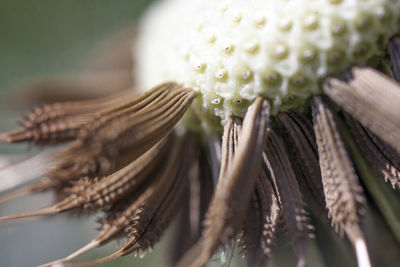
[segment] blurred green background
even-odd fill
[[[22,111],[13,109],[9,100],[12,95],[11,88],[18,82],[27,78],[45,75],[68,73],[75,73],[82,69],[86,55],[97,42],[119,28],[133,24],[151,1],[145,0],[0,0],[0,132],[16,128],[15,122]],[[50,218],[8,223],[0,225],[0,267],[18,267],[35,266],[67,255],[88,242],[97,235],[95,216],[80,218],[61,215]],[[51,194],[27,197],[0,206],[0,214],[4,215],[20,211],[30,210],[47,205],[51,199]],[[143,260],[130,256],[100,266],[165,266],[160,258],[160,248],[153,252]],[[27,146],[12,146],[0,144],[0,156],[27,152]],[[112,252],[122,244],[113,243],[107,247],[89,255],[90,258],[96,258]]]

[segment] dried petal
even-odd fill
[[[399,152],[400,152],[400,85],[389,78],[369,68],[353,68],[353,78],[348,84],[337,79],[328,79],[324,84],[324,92],[333,100],[342,107],[361,123]]]

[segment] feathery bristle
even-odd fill
[[[250,204],[243,224],[240,242],[243,249],[243,253],[247,258],[247,266],[262,266],[265,261],[271,257],[273,244],[276,237],[276,232],[280,218],[280,210],[277,197],[269,180],[263,169],[261,170],[257,180],[253,200]]]
[[[136,218],[136,214],[141,210],[148,200],[156,195],[155,189],[158,185],[164,176],[168,166],[171,163],[170,160],[163,164],[160,170],[154,176],[149,178],[141,191],[136,194],[132,194],[128,199],[121,200],[113,204],[110,208],[106,210],[106,217],[99,220],[101,224],[100,230],[101,230],[100,234],[95,238],[91,242],[65,258],[54,261],[54,262],[59,264],[68,262],[81,255],[95,248],[103,245],[116,238],[122,234]],[[176,140],[174,135],[168,137],[167,143],[171,143],[173,150],[176,150],[175,145]],[[154,152],[160,150],[158,149],[152,151]]]
[[[80,209],[84,211],[97,209],[116,202],[127,194],[140,186],[154,168],[164,157],[169,147],[165,142],[164,141],[152,148],[135,161],[113,174],[107,177],[102,178],[100,182],[93,184],[82,181],[77,181],[75,186],[68,189],[69,196],[50,207],[31,212],[0,217],[0,221],[13,219],[56,214],[74,209]]]
[[[38,181],[28,185],[22,187],[4,195],[4,196],[0,197],[0,204],[11,200],[31,194],[40,192],[45,191],[49,189],[59,187],[61,183],[56,183],[52,181],[51,182],[48,178],[44,177]]]
[[[318,158],[318,152],[314,134],[311,123],[306,117],[293,111],[281,112],[277,117],[283,137],[286,142],[289,156],[293,169],[296,173],[296,177],[299,181],[299,185],[307,200],[308,205],[311,205],[311,211],[322,217],[327,216],[327,212],[321,177],[321,173]]]
[[[388,152],[385,148],[384,144],[380,143],[376,138],[371,137],[372,133],[370,133],[364,128],[348,114],[345,114],[346,116],[347,125],[351,128],[353,134],[358,145],[362,150],[366,158],[373,166],[384,178],[386,182],[390,182],[394,190],[397,186],[400,190],[400,164],[399,157],[390,157],[392,153]]]
[[[102,111],[126,101],[126,99],[132,98],[134,95],[131,90],[116,94],[104,98],[85,101],[65,102],[45,105],[34,109],[30,114],[24,117],[24,121],[21,123],[22,127],[14,131],[1,135],[0,139],[9,143],[22,142],[32,142],[36,145],[45,145],[62,143],[76,139],[81,128],[90,122],[98,112]]]
[[[332,108],[320,97],[314,97],[313,102],[313,107],[314,127],[320,160],[321,171],[327,206],[329,210],[329,215],[337,230],[343,230],[347,225],[358,224],[360,217],[361,207],[365,202],[361,186],[360,186],[351,161],[345,147],[345,144],[339,131],[336,115]]]
[[[211,199],[214,188],[212,172],[209,166],[209,162],[201,152],[199,159],[195,161],[193,166],[190,171],[189,176],[189,189],[184,196],[183,207],[179,215],[177,223],[174,230],[174,237],[171,241],[170,257],[170,262],[172,266],[176,265],[181,257],[187,252],[187,250],[199,240],[203,227],[202,223]]]
[[[269,129],[267,133],[267,139],[264,151],[264,162],[265,166],[268,171],[278,197],[279,205],[280,205],[284,228],[289,242],[291,243],[298,257],[298,264],[305,261],[306,243],[305,241],[313,227],[308,223],[309,219],[305,210],[305,204],[303,200],[302,195],[293,170],[287,154],[278,137],[272,129]]]
[[[141,218],[130,228],[128,233],[133,239],[122,248],[124,255],[138,250],[141,255],[150,248],[160,237],[171,220],[180,208],[182,198],[185,189],[187,189],[188,181],[188,176],[193,164],[198,156],[198,149],[195,145],[194,136],[186,136],[183,146],[179,150],[180,155],[178,156],[177,164],[174,169],[173,163],[168,173],[172,177],[171,181],[160,186],[166,187],[162,190],[168,190],[164,193],[155,193],[146,205],[148,208],[144,207],[143,214],[138,214]],[[187,164],[187,160],[192,164]]]
[[[10,163],[3,165],[0,169],[0,194],[2,194],[0,198],[0,204],[11,199],[22,196],[30,192],[25,188],[30,187],[30,185],[26,186],[26,184],[31,182],[45,173],[46,169],[48,168],[48,164],[51,154],[46,151],[36,153],[24,158],[19,158],[15,160],[10,161]],[[3,192],[10,191],[7,193],[3,194]]]
[[[77,257],[93,249],[98,247],[101,244],[96,240],[92,240],[92,241],[83,247],[66,257],[61,259],[57,260],[38,266],[39,267],[46,267],[63,266],[63,264],[68,262]]]
[[[194,91],[190,89],[183,89],[175,83],[168,83],[158,87],[129,103],[124,104],[108,111],[104,114],[97,115],[98,117],[82,131],[78,140],[73,146],[57,155],[56,167],[49,172],[48,176],[63,180],[73,177],[89,176],[90,177],[107,175],[120,168],[126,165],[134,160],[170,133],[176,124],[181,118],[196,95]]]
[[[117,258],[136,251],[142,256],[159,238],[174,215],[178,210],[179,204],[183,195],[183,191],[187,184],[188,165],[183,162],[183,158],[193,160],[196,153],[196,149],[192,140],[187,142],[180,141],[174,148],[171,156],[169,160],[166,164],[166,169],[161,171],[157,182],[154,186],[152,191],[141,205],[135,209],[134,213],[131,217],[130,222],[124,226],[125,231],[131,239],[119,250],[112,254],[103,258],[95,260],[75,262],[81,264],[97,264]],[[182,152],[184,157],[180,158]]]

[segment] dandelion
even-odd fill
[[[37,108],[25,118],[20,129],[1,135],[0,139],[6,142],[29,142],[40,146],[74,141],[69,147],[52,155],[53,166],[34,184],[5,196],[3,201],[24,194],[53,190],[58,193],[59,201],[52,206],[36,211],[2,217],[0,221],[42,215],[51,215],[72,210],[83,212],[102,210],[106,215],[100,219],[100,233],[88,244],[69,256],[46,265],[77,263],[95,264],[133,253],[144,255],[158,240],[180,209],[179,217],[182,233],[177,237],[171,264],[178,266],[204,266],[221,245],[237,241],[249,266],[260,266],[266,263],[282,239],[291,245],[298,258],[298,266],[306,265],[308,239],[330,224],[351,242],[359,267],[371,266],[370,255],[362,226],[362,219],[367,205],[376,205],[389,226],[394,238],[400,241],[400,220],[398,196],[372,174],[377,173],[394,188],[400,187],[400,84],[400,38],[395,36],[400,32],[400,2],[395,0],[318,0],[234,1],[166,0],[155,4],[144,17],[138,31],[134,52],[134,69],[135,87],[145,91],[127,91],[100,99],[50,104]],[[127,238],[125,244],[116,252],[103,258],[85,262],[76,262],[75,258],[95,248],[121,237]]]

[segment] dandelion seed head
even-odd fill
[[[25,116],[20,129],[0,135],[0,142],[31,142],[35,145],[59,144],[75,140],[69,147],[53,154],[54,165],[45,172],[38,182],[0,198],[0,203],[26,194],[55,189],[60,201],[47,208],[0,217],[0,221],[55,214],[75,210],[81,212],[104,211],[105,216],[99,220],[101,233],[89,243],[68,256],[49,264],[97,264],[132,253],[141,257],[151,250],[175,216],[179,216],[179,229],[171,261],[171,266],[204,266],[221,245],[231,246],[220,253],[221,264],[230,264],[237,241],[249,266],[260,266],[271,257],[281,236],[291,245],[298,258],[297,266],[305,266],[308,238],[313,236],[314,227],[328,226],[323,218],[329,218],[337,231],[346,235],[353,247],[359,266],[370,266],[369,254],[361,223],[369,202],[373,200],[397,238],[400,221],[392,215],[398,209],[393,197],[383,186],[371,181],[371,170],[363,167],[361,150],[374,169],[394,187],[400,187],[400,166],[398,161],[400,149],[400,85],[391,77],[399,78],[400,42],[400,1],[394,0],[163,0],[154,5],[144,18],[135,42],[134,63],[136,87],[146,90],[141,94],[130,89],[104,98],[44,105]],[[78,256],[121,237],[129,237],[123,248],[105,257],[89,261],[74,261]],[[393,65],[383,68],[387,75],[368,67],[350,67],[354,64],[368,65],[373,59],[383,66],[389,56]],[[342,78],[334,77],[346,71],[351,75]],[[364,188],[370,192],[371,200],[364,197]],[[125,51],[124,58],[129,58],[131,51]],[[125,75],[131,80],[129,70]]]

